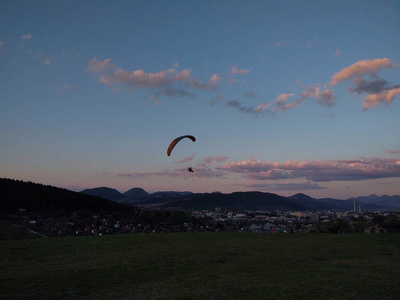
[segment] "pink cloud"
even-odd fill
[[[194,159],[195,155],[193,154],[189,156],[182,159],[177,162],[178,163],[182,163],[190,161]]]
[[[326,88],[322,89],[320,85],[316,86],[302,87],[304,90],[301,94],[299,98],[294,101],[290,102],[288,100],[296,95],[292,93],[288,94],[285,93],[278,96],[277,99],[271,102],[266,102],[259,104],[255,110],[257,112],[270,111],[268,112],[285,111],[302,105],[303,101],[309,98],[315,98],[318,104],[326,106],[332,106],[334,102],[335,96],[332,90]]]
[[[107,84],[124,84],[128,86],[137,88],[144,87],[155,87],[166,86],[172,83],[174,79],[169,76],[175,72],[174,68],[168,70],[164,70],[156,73],[146,73],[142,70],[129,71],[125,71],[118,67],[110,76],[101,76],[101,82]]]
[[[100,73],[112,68],[115,68],[116,66],[117,65],[111,64],[111,59],[106,59],[102,61],[100,61],[95,57],[90,60],[88,68],[85,70],[91,73]]]
[[[289,94],[282,94],[277,97],[275,101],[269,102],[260,103],[255,110],[256,112],[271,111],[276,112],[274,111],[282,110],[284,111],[289,109],[295,106],[295,104],[293,103],[288,103],[288,99],[296,95],[292,93]]]
[[[227,163],[215,168],[228,172],[241,174],[246,178],[254,180],[269,180],[292,179],[304,179],[315,182],[339,181],[360,180],[395,177],[400,177],[400,161],[395,159],[383,159],[374,158],[370,159],[364,159],[333,161],[329,160],[323,161],[288,161],[283,163],[256,161],[244,161]]]
[[[386,153],[395,154],[400,154],[400,149],[398,150],[387,150]]]
[[[180,71],[178,71],[179,64],[175,64],[172,68],[153,73],[147,73],[140,69],[131,71],[122,69],[111,63],[111,59],[106,59],[101,61],[96,58],[92,58],[86,71],[99,75],[99,82],[108,85],[125,85],[134,88],[153,88],[168,87],[178,83],[182,83],[189,87],[201,90],[213,90],[217,88],[220,77],[216,74],[212,75],[208,80],[204,82],[196,78],[191,75],[191,70],[187,69]]]
[[[319,87],[318,86],[315,90],[315,97],[317,101],[318,104],[325,106],[332,106],[335,98],[335,96],[332,91],[332,90],[327,89],[327,88],[322,91],[321,92]]]
[[[161,106],[162,104],[162,102],[157,100],[155,97],[151,96],[150,95],[147,100],[157,106]]]
[[[332,76],[332,80],[331,84],[334,86],[342,81],[350,79],[356,76],[361,76],[365,74],[376,74],[383,66],[388,68],[397,66],[391,62],[389,58],[381,58],[383,59],[363,60],[355,63],[347,67],[336,73]]]
[[[231,73],[232,75],[237,74],[247,74],[251,71],[248,69],[244,69],[240,70],[236,68],[238,67],[234,66],[232,67],[231,68]]]
[[[390,104],[393,100],[396,97],[400,95],[400,88],[393,88],[395,89],[385,90],[375,94],[369,94],[365,99],[363,105],[363,110],[366,110],[372,107],[377,106],[382,103]]]
[[[276,191],[290,191],[311,190],[315,190],[326,189],[326,188],[316,183],[308,182],[302,182],[298,183],[275,183],[269,184],[261,183],[254,183],[236,184],[233,185],[237,186],[242,186],[248,188],[253,188],[258,190],[271,191],[271,190]]]

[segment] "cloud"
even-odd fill
[[[154,105],[158,106],[162,105],[162,102],[157,100],[154,96],[151,96],[147,99],[150,103],[151,101]]]
[[[362,93],[379,93],[387,88],[389,84],[388,81],[379,78],[371,80],[365,80],[361,77],[357,77],[353,79],[354,86],[353,88],[349,88],[349,92],[361,94]]]
[[[304,101],[309,98],[315,98],[317,103],[324,106],[332,106],[336,97],[331,89],[322,86],[321,84],[314,86],[312,85],[307,87],[301,86],[304,90],[296,100],[292,101],[288,101],[292,98],[295,97],[295,93],[284,93],[280,95],[273,101],[267,102],[263,102],[254,107],[248,106],[243,105],[241,101],[235,100],[231,100],[227,102],[227,106],[235,108],[243,112],[257,114],[261,114],[266,112],[273,113],[280,111],[286,111],[296,107],[301,106]]]
[[[178,161],[177,163],[182,163],[190,161],[194,159],[195,155],[193,153],[192,155],[184,158]]]
[[[60,91],[65,91],[69,90],[73,88],[70,84],[66,83],[68,84],[61,85],[57,85],[57,89]]]
[[[362,76],[366,74],[374,75],[383,67],[389,68],[397,66],[391,62],[389,58],[381,58],[383,59],[363,60],[355,63],[349,66],[334,74],[331,79],[332,79],[331,83],[333,87],[334,86],[341,82],[352,78],[356,76]]]
[[[51,59],[47,57],[43,57],[45,56],[41,53],[38,53],[34,55],[35,59],[43,63],[43,64],[50,65],[51,63]]]
[[[239,100],[233,100],[227,101],[227,106],[238,109],[239,111],[249,113],[256,114],[260,114],[265,112],[269,112],[284,111],[299,105],[301,103],[297,102],[288,102],[289,98],[296,95],[292,93],[290,94],[282,94],[277,97],[274,101],[268,102],[263,102],[259,104],[255,107],[247,106],[243,105]]]
[[[397,150],[387,150],[386,153],[395,154],[400,154],[400,148],[399,150],[395,149]]]
[[[216,98],[209,103],[210,105],[214,105],[219,104],[219,103],[223,98],[223,94],[219,94]]]
[[[227,156],[217,155],[215,156],[210,156],[203,159],[204,162],[208,164],[212,164],[213,160],[214,161],[218,163],[224,162],[228,160],[230,158]]]
[[[165,89],[158,91],[154,96],[158,98],[159,97],[165,96],[166,97],[175,97],[173,96],[184,97],[195,98],[196,96],[195,94],[187,92],[186,91],[182,89],[172,88],[165,88]]]
[[[187,178],[198,177],[202,178],[223,177],[224,173],[221,171],[210,168],[203,164],[199,164],[193,168],[194,172],[189,174],[186,167],[172,170],[167,170],[155,172],[139,172],[125,173],[117,174],[117,178],[118,177],[139,178],[164,176],[171,177],[180,177]]]
[[[252,91],[246,91],[244,95],[245,95],[245,97],[253,99],[256,99],[258,97],[256,93]]]
[[[303,91],[300,96],[296,101],[296,106],[300,106],[303,102],[304,101],[309,98],[315,98],[318,104],[329,107],[333,105],[334,104],[334,100],[336,97],[333,92],[333,90],[329,89],[326,84],[322,84],[306,86],[302,86],[302,85],[298,83],[297,85],[299,85],[303,90]]]
[[[361,159],[351,160],[333,161],[329,160],[323,161],[288,161],[283,163],[256,161],[245,161],[228,163],[216,167],[216,169],[232,173],[239,173],[245,178],[253,180],[270,180],[293,179],[303,179],[315,182],[344,181],[352,181],[393,177],[400,177],[400,161],[395,159],[380,159],[376,158],[368,159]]]
[[[247,107],[243,105],[242,104],[240,101],[236,100],[230,100],[226,102],[226,105],[229,107],[235,108],[242,112],[251,113],[258,113],[255,109],[251,107]]]
[[[123,84],[133,88],[152,87],[157,87],[168,86],[173,82],[173,78],[171,76],[175,71],[175,69],[164,70],[156,73],[146,73],[142,70],[128,71],[118,68],[110,75],[104,75],[100,77],[100,82],[108,85],[119,84]]]
[[[284,111],[289,109],[295,106],[295,104],[293,103],[289,103],[288,100],[291,96],[292,97],[296,95],[292,93],[288,94],[282,94],[278,96],[275,100],[271,102],[267,102],[259,104],[256,109],[257,112],[270,111],[274,112],[280,110]]]
[[[400,86],[399,88],[395,88],[390,90],[385,90],[375,94],[371,94],[366,97],[364,102],[363,105],[363,110],[366,110],[370,108],[378,105],[381,103],[385,103],[389,104],[392,102],[394,98],[400,95]]]
[[[30,40],[32,37],[33,36],[29,33],[26,34],[22,36],[21,35],[21,40]]]
[[[326,187],[324,187],[316,183],[307,182],[304,182],[300,183],[280,183],[264,184],[254,183],[236,184],[233,185],[237,186],[242,186],[248,188],[252,188],[260,190],[269,191],[271,190],[276,191],[290,191],[311,190],[317,190],[326,189]]]
[[[354,87],[348,89],[348,92],[360,94],[365,93],[369,94],[365,98],[363,104],[363,110],[366,110],[372,107],[377,106],[382,103],[390,104],[394,98],[400,95],[400,85],[393,86],[389,86],[389,82],[387,80],[383,79],[377,77],[371,80],[366,80],[360,77],[355,77],[353,81]]]
[[[95,57],[89,61],[89,65],[86,71],[92,73],[101,73],[109,69],[116,68],[116,65],[112,64],[111,63],[111,59],[106,59],[102,61],[100,61]]]
[[[175,64],[172,68],[153,73],[147,73],[140,69],[131,71],[123,69],[114,64],[111,64],[111,59],[99,60],[95,57],[90,60],[88,68],[85,70],[91,73],[99,75],[99,82],[110,86],[117,85],[124,85],[133,88],[166,88],[178,83],[181,83],[189,87],[200,90],[215,90],[218,86],[220,78],[217,74],[212,75],[208,80],[204,82],[196,78],[191,75],[191,70],[187,69],[180,71],[178,69],[178,64]],[[178,90],[171,89],[170,92],[173,91],[177,92]]]
[[[224,179],[235,178],[239,175],[249,183],[242,184],[233,184],[252,188],[256,188],[262,190],[309,190],[326,189],[321,183],[327,182],[344,181],[357,181],[386,178],[400,178],[400,160],[396,159],[366,158],[362,158],[343,160],[287,161],[282,163],[256,160],[248,160],[232,162],[227,162],[228,156],[216,155],[203,158],[202,162],[193,167],[194,173],[189,174],[186,167],[179,168],[171,170],[163,170],[155,172],[141,172],[123,173],[117,174],[118,177],[139,178],[155,177],[208,178],[220,178]],[[190,161],[194,158],[194,154],[181,160],[179,163]],[[400,150],[389,150],[388,153],[400,154]],[[213,166],[214,161],[217,165]]]
[[[238,67],[234,66],[232,67],[231,68],[231,75],[240,74],[245,75],[243,74],[247,74],[251,71],[248,69],[244,69],[240,70],[236,68]]]
[[[332,106],[334,102],[335,96],[332,91],[326,88],[324,90],[320,90],[320,87],[316,87],[314,97],[315,97],[318,104],[325,106]]]

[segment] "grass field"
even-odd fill
[[[302,235],[291,234],[203,233],[183,233],[185,234],[124,235],[0,241],[0,299],[397,299],[400,294],[400,234],[375,235],[358,234],[352,235],[309,234]]]

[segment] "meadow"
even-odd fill
[[[400,234],[358,234],[342,235],[320,234],[273,234],[237,233],[180,233],[176,234],[118,235],[82,237],[52,238],[0,241],[0,299],[396,299],[400,292]]]

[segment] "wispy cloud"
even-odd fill
[[[111,64],[111,59],[106,59],[102,61],[100,61],[95,57],[89,61],[89,65],[87,69],[85,70],[91,73],[100,73],[104,72],[109,69],[113,69],[117,67],[116,66],[115,64]]]
[[[177,162],[178,163],[184,163],[190,161],[191,161],[195,158],[195,154],[193,154],[189,156],[182,159]]]
[[[270,184],[260,183],[246,183],[242,184],[240,183],[236,184],[232,184],[235,186],[239,186],[253,189],[252,188],[263,191],[293,191],[314,190],[318,190],[325,189],[327,188],[316,183],[308,182],[302,182],[300,183],[274,183]]]
[[[249,113],[259,113],[253,107],[249,107],[242,104],[243,103],[237,100],[228,100],[226,103],[227,106],[230,107],[237,109],[242,112]]]
[[[256,161],[244,161],[227,163],[216,167],[219,170],[223,170],[227,172],[237,173],[241,174],[245,178],[253,180],[270,180],[293,179],[303,179],[315,182],[342,181],[350,181],[394,177],[400,177],[400,161],[395,159],[381,159],[375,158],[369,159],[362,158],[353,160],[319,161],[288,161],[283,163]]]
[[[400,149],[397,149],[393,150],[387,150],[386,153],[395,154],[400,154]]]
[[[216,89],[220,78],[217,74],[212,75],[209,79],[204,82],[192,76],[190,69],[178,70],[178,64],[171,68],[154,73],[147,73],[140,69],[130,71],[128,70],[124,70],[116,65],[111,63],[111,59],[106,59],[101,61],[96,58],[90,60],[88,68],[86,70],[91,73],[98,74],[99,76],[99,82],[110,86],[117,85],[124,85],[131,88],[165,88],[170,87],[177,83],[181,83],[188,87],[200,90],[212,90]],[[177,91],[175,88],[175,90],[171,89],[170,91]]]
[[[258,96],[255,92],[251,91],[246,91],[244,94],[245,97],[252,99],[257,99],[258,97]]]
[[[31,33],[28,33],[26,34],[22,36],[21,35],[21,40],[30,40],[32,37]]]
[[[231,69],[231,75],[240,74],[247,74],[251,71],[248,69],[237,69],[237,67],[236,66],[232,66]]]
[[[334,102],[335,96],[332,90],[319,85],[315,86],[303,87],[304,90],[297,99],[294,93],[284,93],[278,96],[275,100],[268,102],[264,102],[260,103],[256,106],[246,106],[241,102],[237,100],[233,100],[227,101],[227,106],[238,109],[240,111],[248,113],[258,114],[267,113],[265,112],[274,113],[280,111],[285,111],[302,105],[303,101],[309,98],[314,98],[319,105],[328,106],[332,106]],[[294,102],[289,100],[295,98]]]
[[[205,178],[222,177],[224,176],[224,172],[214,169],[209,167],[204,164],[200,164],[193,167],[194,173],[189,173],[186,167],[172,170],[167,170],[156,172],[139,172],[125,173],[117,174],[117,177],[140,178],[151,177],[177,177],[190,178],[194,177]]]
[[[227,156],[218,155],[214,156],[210,156],[203,159],[204,162],[210,165],[211,164],[215,161],[215,162],[220,163],[227,161],[230,158]]]
[[[190,93],[182,89],[180,89],[168,87],[168,88],[163,89],[155,93],[154,96],[158,98],[161,97],[168,97],[168,98],[176,96],[179,97],[185,97],[194,98],[197,96],[193,93]]]
[[[293,102],[288,102],[289,98],[295,96],[295,94],[291,93],[289,94],[282,94],[278,96],[275,100],[271,102],[267,102],[259,104],[255,110],[257,112],[270,111],[275,112],[279,110],[285,111],[297,105]]]
[[[215,105],[220,103],[220,102],[223,98],[223,94],[220,94],[208,104],[213,105]]]
[[[73,88],[72,85],[71,85],[67,83],[68,84],[58,85],[57,84],[57,89],[60,91],[65,91],[69,90]]]

